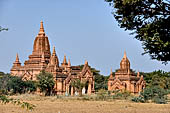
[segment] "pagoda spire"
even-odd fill
[[[71,63],[69,58],[68,61],[68,67],[71,67]]]
[[[17,52],[16,57],[16,61],[14,62],[19,63],[19,57]]]
[[[66,59],[66,55],[64,55],[63,63],[60,64],[64,67],[67,67],[68,64]]]
[[[112,69],[111,67],[111,74],[110,72],[111,76],[113,74]]]
[[[112,79],[113,77],[112,67],[111,70],[109,79]]]
[[[40,27],[39,34],[45,34],[43,25],[43,21],[40,22]]]
[[[127,58],[126,51],[124,51],[124,55],[123,58]]]
[[[126,51],[124,51],[124,55],[120,63],[120,69],[130,69],[130,62],[127,57],[126,55]]]
[[[16,59],[14,63],[13,62],[13,66],[17,66],[15,67],[20,66],[21,66],[21,62],[20,64],[18,53],[16,55]]]
[[[64,55],[63,64],[67,64],[66,55]]]
[[[54,45],[53,50],[52,56],[56,56],[55,46]]]
[[[85,65],[88,65],[88,61],[86,59],[85,61]]]
[[[56,63],[57,67],[59,66],[59,62],[58,58],[56,54],[55,47],[53,47],[53,51],[52,55],[50,59],[50,64],[55,65]]]

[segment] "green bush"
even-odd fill
[[[37,87],[37,83],[34,81],[28,80],[30,81],[24,81],[25,85],[24,83],[25,87],[25,92],[31,93],[32,92],[36,91]]]
[[[39,87],[40,91],[45,93],[45,96],[49,95],[47,96],[51,95],[54,85],[55,84],[54,81],[53,75],[50,73],[48,73],[44,71],[42,71],[37,77],[38,82],[37,83],[37,87]]]
[[[114,99],[126,99],[131,96],[130,92],[126,91],[125,91],[116,90],[112,92],[115,94],[111,97]]]
[[[100,89],[97,93],[96,101],[97,100],[106,100],[108,97],[109,96],[107,91],[103,89]]]
[[[30,92],[28,93],[36,91],[36,82],[32,81],[23,81],[21,77],[15,76],[11,76],[10,74],[6,74],[1,72],[0,75],[0,94],[6,94],[4,95],[11,94],[21,93],[19,94],[23,93]]]
[[[166,90],[158,86],[153,86],[155,87],[151,87],[145,88],[143,92],[140,92],[142,93],[138,96],[140,97],[136,97],[132,98],[132,101],[137,102],[147,102],[151,101],[158,104],[166,104],[167,102],[167,94],[168,94]]]
[[[139,96],[140,97],[133,97],[131,100],[134,102],[140,102],[144,103],[145,101],[143,97]]]
[[[20,93],[18,94],[24,93],[25,88],[25,84],[23,80],[22,82],[22,79],[19,77],[15,76],[11,76],[7,84],[7,88],[9,89],[12,94]]]

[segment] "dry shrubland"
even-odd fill
[[[127,100],[120,100],[104,101],[84,100],[84,98],[76,97],[67,97],[65,98],[53,96],[49,97],[43,97],[38,95],[34,95],[24,94],[26,95],[13,96],[12,98],[20,99],[21,100],[26,101],[35,105],[36,105],[36,108],[32,111],[28,111],[25,109],[23,109],[16,105],[10,104],[5,104],[7,105],[0,104],[0,113],[45,113],[170,113],[170,104],[166,104],[160,105],[162,104],[146,103],[137,103],[131,102]]]

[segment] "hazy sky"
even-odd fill
[[[131,63],[131,68],[138,71],[150,72],[156,70],[161,69],[165,71],[170,71],[170,64],[166,65],[166,66],[155,60],[151,60],[149,56],[147,55],[142,56],[141,54],[143,51],[141,43],[128,34],[130,33],[118,27],[118,23],[114,19],[111,13],[111,9],[108,4],[103,1],[105,0],[0,0],[0,24],[1,26],[9,28],[9,31],[4,31],[0,33],[0,71],[9,72],[15,59],[17,52],[19,56],[22,65],[27,58],[32,52],[33,46],[33,42],[39,31],[40,21],[43,20],[44,24],[45,32],[49,39],[51,47],[55,46],[56,48],[57,55],[61,64],[65,53],[68,59],[69,57],[72,65],[77,65],[84,64],[85,60],[88,60],[90,65],[101,71],[101,74],[108,75],[111,68],[114,70],[119,68],[120,62],[123,56],[124,50],[126,50],[128,57]]]

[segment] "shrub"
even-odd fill
[[[155,103],[160,104],[166,104],[167,102],[167,94],[168,94],[166,90],[158,86],[154,86],[154,87],[145,88],[143,92],[142,91],[140,95],[139,96],[139,97],[132,98],[132,101],[137,102],[148,102],[150,100]]]
[[[2,73],[0,73],[0,93],[2,94],[6,94],[6,95],[10,93],[10,94],[14,94],[18,93],[22,94],[20,93],[32,92],[36,90],[36,83],[33,81],[23,81],[21,77],[16,76],[12,76],[8,74]]]
[[[28,80],[30,81],[25,81],[25,92],[31,93],[32,92],[36,91],[37,88],[36,83],[35,81],[32,81]]]
[[[120,90],[116,90],[112,92],[114,93],[113,97],[112,95],[113,99],[127,99],[130,95],[131,97],[130,92],[126,91],[122,91],[122,93]]]
[[[37,87],[39,87],[41,92],[44,92],[46,97],[48,94],[48,96],[52,94],[51,93],[53,89],[55,82],[54,84],[54,79],[52,74],[50,73],[48,73],[44,71],[42,71],[37,77],[38,82],[37,83]]]
[[[97,93],[96,101],[97,100],[106,100],[108,96],[108,92],[106,90],[102,89],[100,89]]]
[[[140,102],[144,103],[145,101],[143,97],[139,96],[140,97],[133,97],[131,100],[134,102]]]
[[[75,88],[79,93],[79,96],[82,96],[82,92],[83,86],[84,88],[87,84],[88,85],[86,81],[81,81],[78,79],[74,80],[71,81],[71,86]]]
[[[15,76],[11,76],[7,84],[7,89],[10,90],[11,93],[13,94],[20,93],[20,94],[24,92],[25,86],[24,88],[25,84],[23,80],[22,82],[22,79],[19,77]]]

